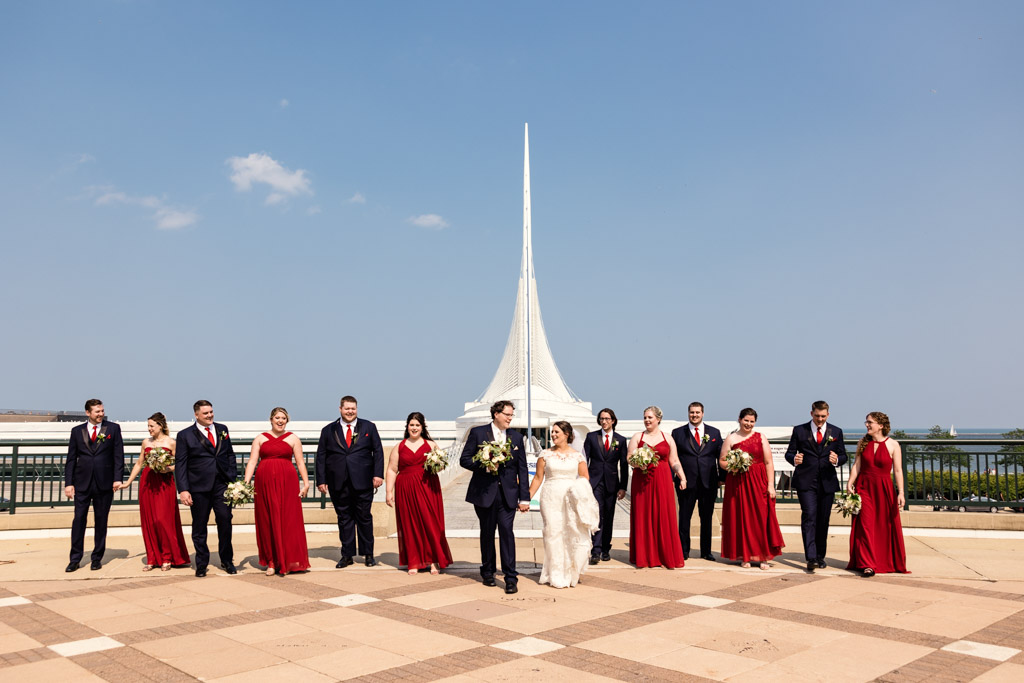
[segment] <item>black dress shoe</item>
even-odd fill
[[[72,562],[67,565],[65,571],[69,573],[76,571],[80,568],[79,562]]]
[[[598,555],[591,555],[589,559],[589,564],[592,565],[596,565],[599,563],[600,559]]]
[[[818,568],[823,568],[821,569],[827,568],[827,564],[824,559],[818,559],[816,563]]]
[[[817,568],[817,561],[808,561],[806,564],[806,571],[811,574],[815,573],[815,569]]]
[[[506,583],[504,590],[505,594],[514,594],[518,592],[517,584],[512,583]]]
[[[871,577],[875,575],[875,571],[870,568],[866,568],[862,570],[862,575],[865,577]]]
[[[701,559],[712,562],[716,562],[716,558],[710,553],[706,554],[701,554]]]
[[[94,571],[97,570],[101,569],[102,565],[101,561],[99,560],[93,560],[90,565],[90,569]]]
[[[483,585],[488,587],[492,587],[496,586],[496,582],[494,578],[490,577],[491,578],[483,578],[482,583],[483,581]]]
[[[195,571],[195,576],[198,577],[205,577],[207,574],[207,569],[208,568],[205,567],[201,568],[197,568]]]
[[[233,575],[237,574],[237,568],[232,564],[221,564],[221,568],[229,575]]]
[[[370,567],[376,566],[377,562],[372,555],[365,555],[365,566]]]
[[[337,562],[336,567],[340,569],[349,566],[353,564],[353,560],[351,556],[342,555],[340,560]]]
[[[604,562],[610,561],[611,557],[610,558],[610,553],[602,553],[601,557],[601,561],[606,561]]]

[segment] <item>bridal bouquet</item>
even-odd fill
[[[252,483],[247,483],[241,480],[236,480],[227,486],[224,496],[226,501],[231,507],[235,507],[253,502],[254,498],[254,487]]]
[[[496,474],[502,465],[508,462],[512,458],[511,451],[511,441],[507,439],[504,444],[492,441],[482,443],[472,460],[482,465],[486,471],[492,474]]]
[[[747,453],[738,449],[731,449],[726,456],[726,469],[729,473],[736,474],[741,474],[746,472],[752,464],[752,457]]]
[[[174,457],[169,449],[161,447],[157,447],[151,449],[145,456],[145,465],[154,471],[160,473],[167,473],[174,464]]]
[[[449,463],[447,452],[434,446],[425,456],[424,469],[427,473],[436,474],[446,469]]]
[[[660,459],[659,455],[650,447],[645,445],[640,447],[628,456],[628,464],[632,467],[647,472],[652,471],[657,466]]]
[[[851,515],[857,515],[861,510],[862,504],[861,495],[854,493],[843,492],[836,495],[835,509],[842,514],[845,519]]]

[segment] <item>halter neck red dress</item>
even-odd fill
[[[299,496],[299,479],[293,463],[293,451],[286,439],[291,433],[287,432],[278,438],[269,433],[262,434],[268,439],[259,448],[259,462],[254,476],[255,488],[254,506],[257,543],[260,564],[275,569],[280,575],[310,569],[301,500]]]
[[[750,467],[744,474],[727,474],[722,513],[722,525],[721,554],[723,558],[746,562],[766,562],[781,554],[784,543],[775,508],[775,500],[768,496],[768,479],[764,458],[772,455],[764,453],[761,434],[756,433],[732,446],[749,454],[753,460]]]
[[[676,500],[673,489],[673,481],[668,458],[671,451],[667,440],[662,432],[662,441],[651,448],[659,455],[660,460],[653,469],[646,471],[633,468],[631,491],[630,535],[630,563],[639,568],[662,566],[670,569],[684,567],[684,558],[678,530]],[[645,445],[642,435],[637,447]]]
[[[862,506],[860,513],[852,517],[850,540],[850,560],[847,569],[872,569],[876,573],[909,573],[906,566],[906,554],[902,529],[892,478],[893,461],[885,440],[881,442],[870,442],[860,456],[859,472],[854,484],[856,491],[861,497]]]

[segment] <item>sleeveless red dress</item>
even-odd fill
[[[265,433],[267,440],[260,447],[258,464],[254,477],[255,494],[254,501],[256,534],[260,564],[275,569],[282,574],[310,569],[301,500],[299,496],[299,479],[293,463],[292,447],[285,441],[290,431],[278,437]]]
[[[144,467],[140,476],[139,501],[142,533],[147,556],[146,565],[158,566],[168,563],[172,565],[188,565],[190,561],[189,554],[183,535],[178,504],[178,500],[173,472],[159,473],[148,467]],[[153,448],[147,447],[144,453],[149,453]]]
[[[893,460],[885,443],[888,439],[881,442],[870,442],[860,456],[861,462],[854,486],[862,501],[861,512],[852,518],[850,541],[850,560],[847,569],[872,569],[877,573],[909,573],[906,566],[906,554],[902,529],[892,477]]]
[[[426,569],[433,563],[444,569],[453,561],[445,533],[443,498],[438,476],[425,470],[423,466],[430,447],[425,440],[415,452],[408,448],[404,439],[399,445],[399,455],[398,472],[395,483],[395,507],[399,552],[399,563],[411,569]]]
[[[732,447],[748,453],[753,461],[747,472],[740,474],[728,474],[723,499],[721,553],[723,558],[747,562],[766,562],[781,554],[784,543],[775,508],[775,500],[768,496],[768,481],[761,436],[757,432]]]
[[[662,432],[663,441],[651,448],[661,457],[655,469],[645,472],[633,467],[631,491],[630,538],[630,563],[639,568],[662,566],[670,569],[684,567],[684,558],[678,529],[676,499],[673,488],[673,481],[668,460],[670,448]],[[642,436],[638,446],[644,445]]]

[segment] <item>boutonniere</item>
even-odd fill
[[[611,449],[618,449],[620,443],[617,439],[612,441],[611,445]]]
[[[702,438],[702,444],[706,444],[710,442],[711,439],[710,439],[709,435],[705,433]]]
[[[835,438],[831,435],[826,438],[826,444],[830,444],[835,441]]]
[[[229,439],[229,435],[227,431],[221,431],[220,435],[222,440],[226,440]]]
[[[101,433],[97,435],[97,442],[102,442],[111,438],[112,437],[108,434],[104,433]]]

